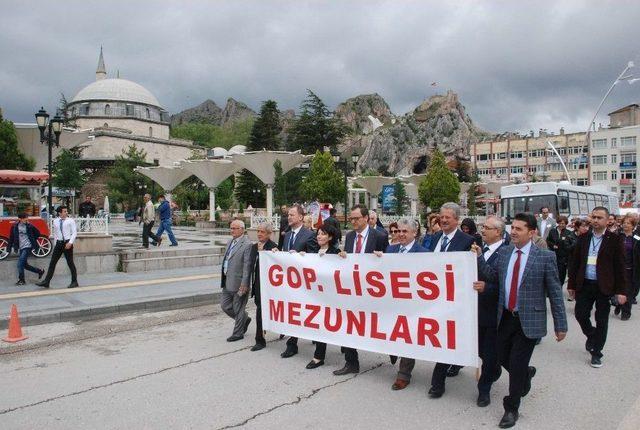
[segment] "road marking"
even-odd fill
[[[11,299],[35,297],[54,295],[78,293],[83,292],[132,287],[178,282],[192,281],[219,278],[221,274],[207,274],[205,275],[195,275],[180,277],[135,281],[107,284],[87,286],[83,286],[75,289],[62,288],[50,289],[45,289],[37,291],[32,291],[17,293],[12,293],[0,295],[0,300]]]

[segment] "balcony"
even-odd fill
[[[620,169],[634,169],[636,168],[637,162],[635,161],[631,162],[620,162],[619,165]]]
[[[620,185],[633,185],[635,181],[635,179],[628,179],[622,178],[624,179],[620,179],[619,182]]]

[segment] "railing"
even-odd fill
[[[267,222],[271,223],[275,232],[279,228],[280,222],[280,215],[275,215],[270,217],[262,215],[251,215],[250,228],[255,229],[261,224]]]
[[[404,218],[411,219],[415,220],[415,221],[419,222],[420,220],[418,216],[414,217],[409,215],[404,216],[392,215],[379,215],[378,217],[381,223],[386,227],[390,224],[394,222],[398,222],[399,220]]]
[[[108,217],[101,217],[99,218],[75,218],[76,225],[78,233],[89,234],[100,234],[109,235],[109,221],[110,221]],[[58,222],[59,218],[53,218],[48,221],[49,230],[51,235],[53,234],[53,223]]]

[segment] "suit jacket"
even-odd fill
[[[238,241],[227,257],[227,269],[226,274],[223,278],[224,282],[222,286],[229,292],[237,292],[240,286],[249,286],[252,271],[251,260],[251,250],[252,244],[248,236],[244,235],[236,240]],[[232,242],[232,240],[230,240],[225,249],[225,255]]]
[[[417,238],[413,245],[407,252],[409,253],[413,253],[430,252],[425,248],[419,244]],[[394,245],[389,245],[386,250],[385,253],[399,253],[401,245],[399,244],[392,244]]]
[[[557,224],[556,220],[552,218],[549,216],[546,221],[547,225],[546,229],[545,230],[543,235],[541,229],[541,225],[542,219],[538,217],[537,224],[538,232],[546,241],[546,239],[548,235],[551,230],[556,228]]]
[[[471,248],[471,246],[474,242],[474,238],[458,229],[455,233],[453,238],[447,248],[447,252],[462,251],[469,251]],[[429,251],[434,252],[437,245],[440,239],[444,233],[441,231],[433,235],[430,246]]]
[[[478,294],[478,325],[481,327],[497,327],[497,313],[499,297],[499,283],[486,282],[484,291]],[[507,245],[503,242],[489,258],[489,259],[485,262],[495,270],[497,270],[498,254],[501,249]]]
[[[555,252],[558,262],[566,264],[572,252],[577,240],[577,238],[574,233],[566,228],[559,233],[557,228],[553,228],[549,233],[546,240],[548,249]]]
[[[556,332],[567,332],[567,321],[562,292],[557,269],[555,253],[547,250],[541,250],[532,244],[521,281],[517,299],[518,312],[524,335],[531,339],[540,338],[547,334],[547,314],[546,297],[549,297],[554,325]],[[497,321],[499,322],[505,309],[505,286],[509,262],[514,249],[514,245],[506,245],[496,251],[497,259],[494,266],[488,265],[483,256],[478,257],[478,264],[479,278],[484,281],[497,284],[499,297],[498,304]]]
[[[302,252],[315,253],[319,249],[316,238],[316,234],[311,230],[303,226],[300,229],[295,237],[292,249],[289,249],[289,242],[290,238],[293,233],[293,230],[290,230],[285,234],[282,246],[282,251],[289,251],[293,250],[298,252]]]
[[[623,294],[627,295],[627,283],[624,271],[624,248],[622,236],[611,232],[605,229],[597,257],[596,268],[597,282],[600,290],[604,295]],[[568,266],[568,289],[578,291],[582,288],[585,278],[585,273],[591,240],[593,236],[593,232],[591,231],[586,234],[579,236]]]
[[[379,251],[383,252],[387,249],[388,245],[388,240],[381,233],[376,230],[369,227],[369,232],[364,245],[365,253],[372,253],[375,251]],[[354,245],[356,240],[356,233],[353,229],[346,234],[345,241],[344,251],[347,253],[353,253],[354,249]]]
[[[258,247],[258,243],[254,243],[256,244],[251,245],[251,250],[250,254],[252,271],[251,286],[251,297],[255,296],[257,292],[259,296],[260,282],[259,255]],[[277,248],[277,244],[273,241],[269,239],[265,243],[263,249],[265,251],[269,251],[275,248]]]
[[[640,234],[634,232],[633,237],[633,261],[632,272],[631,285],[628,286],[633,294],[640,289],[640,239],[636,239],[640,236]]]
[[[15,221],[11,227],[8,247],[8,252],[13,248],[16,253],[19,251],[19,247],[20,243],[19,238],[19,221]],[[26,232],[31,245],[32,250],[38,250],[39,246],[37,240],[40,235],[39,231],[34,225],[30,223],[26,223]]]

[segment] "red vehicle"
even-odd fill
[[[44,257],[50,254],[52,247],[50,239],[50,232],[46,220],[39,216],[40,185],[48,179],[48,174],[41,172],[29,172],[10,170],[0,170],[0,260],[5,259],[10,253],[8,245],[11,229],[17,218],[18,212],[25,212],[30,215],[29,220],[38,230],[40,234],[37,240],[40,249],[31,251],[35,257]]]

